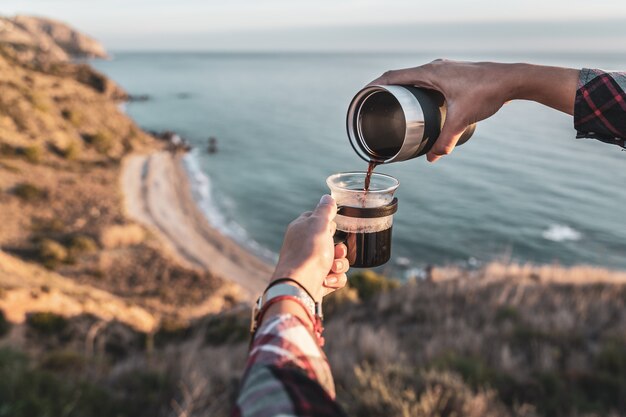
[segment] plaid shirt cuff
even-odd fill
[[[596,69],[582,69],[580,73],[578,88],[575,101],[574,116],[574,124],[578,133],[576,138],[592,138],[625,147],[626,131],[626,73],[620,72],[607,72]]]
[[[232,416],[237,417],[302,416],[317,416],[336,417],[345,415],[334,400],[335,390],[330,368],[326,356],[309,330],[296,316],[285,314],[266,319],[257,331],[250,350],[242,384]]]

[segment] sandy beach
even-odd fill
[[[198,207],[192,196],[189,181],[182,165],[182,155],[175,155],[164,151],[146,155],[133,155],[125,158],[121,180],[121,185],[124,195],[125,207],[128,215],[160,236],[166,245],[183,264],[191,267],[204,269],[222,278],[240,285],[250,298],[262,291],[272,271],[272,266],[258,258],[213,228]]]

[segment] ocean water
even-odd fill
[[[287,224],[300,213],[313,208],[326,189],[325,178],[334,172],[367,169],[350,147],[345,130],[345,115],[350,99],[362,86],[386,70],[414,66],[438,57],[430,54],[137,53],[116,53],[111,61],[94,61],[94,66],[114,79],[133,95],[149,94],[150,100],[129,103],[125,109],[144,129],[176,131],[196,146],[186,162],[195,186],[196,195],[209,220],[223,231],[259,253],[272,258],[278,252]],[[626,151],[592,140],[576,140],[571,117],[531,102],[514,102],[505,106],[496,116],[480,123],[472,140],[434,165],[420,159],[378,167],[376,171],[392,175],[399,179],[399,210],[394,219],[393,257],[386,271],[398,275],[409,274],[429,264],[449,264],[474,265],[495,259],[538,263],[591,264],[626,270]],[[463,54],[449,58],[475,60],[523,61],[575,67],[626,69],[626,56],[599,54]],[[208,136],[217,137],[218,154],[209,155],[206,151]]]

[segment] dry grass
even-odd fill
[[[566,267],[558,265],[546,265],[518,264],[507,262],[493,262],[476,271],[470,271],[456,267],[443,267],[435,268],[432,273],[433,281],[439,282],[463,279],[480,279],[482,283],[487,284],[492,280],[497,281],[505,279],[512,279],[517,281],[526,280],[530,282],[545,283],[579,284],[586,285],[595,283],[626,284],[626,272],[622,271],[610,270],[600,267],[585,265]]]
[[[572,415],[590,413],[626,413],[626,282],[622,273],[587,267],[563,268],[492,264],[479,271],[468,272],[453,268],[434,270],[434,282],[412,282],[396,290],[380,294],[369,302],[337,309],[327,326],[328,355],[335,375],[340,401],[358,415],[371,415],[362,410],[376,408],[370,402],[376,397],[380,407],[397,407],[385,415],[474,415],[466,409],[471,404],[485,415]],[[459,403],[444,413],[421,414],[422,397],[428,390],[417,376],[428,372],[451,373],[461,379],[466,389],[459,386],[452,391],[467,393],[468,402]],[[417,379],[393,379],[394,369],[409,370]],[[376,385],[359,388],[363,378],[373,380],[372,372],[381,374]],[[393,395],[380,390],[393,386]],[[359,401],[367,402],[361,410]]]
[[[52,272],[47,271],[35,265],[31,265],[0,251],[0,287],[4,295],[0,298],[0,310],[4,311],[8,321],[15,323],[23,323],[29,313],[36,312],[49,312],[66,317],[70,317],[84,314],[92,315],[106,321],[116,320],[127,324],[143,331],[152,331],[158,324],[158,319],[152,314],[137,305],[129,305],[124,299],[88,285],[78,284],[69,279]]]
[[[623,415],[626,410],[622,394],[626,372],[626,308],[626,285],[617,283],[548,283],[543,280],[511,275],[512,266],[490,265],[481,272],[437,282],[414,282],[379,294],[364,302],[350,297],[346,303],[337,305],[327,324],[326,337],[328,354],[335,378],[339,400],[351,416],[580,416]],[[110,378],[145,371],[153,375],[167,375],[165,386],[175,387],[157,415],[192,416],[227,416],[236,395],[248,345],[237,336],[244,320],[235,315],[221,315],[194,322],[189,327],[182,321],[164,320],[154,338],[155,343],[137,344],[138,336],[108,325],[95,333],[95,339],[88,343],[108,355],[125,352],[107,372]],[[39,332],[40,343],[57,349],[61,345],[48,339],[54,336]],[[87,335],[87,329],[77,333],[73,323],[78,318],[70,320],[62,334]],[[137,397],[147,402],[148,389]],[[596,268],[596,280],[607,281]],[[46,299],[47,293],[40,293],[36,299]],[[54,289],[59,285],[46,279]]]
[[[427,417],[434,416],[462,416],[473,417],[520,416],[517,412],[511,413],[498,401],[493,390],[482,390],[475,392],[457,375],[448,372],[418,371],[408,368],[397,363],[373,366],[365,363],[355,368],[353,385],[343,395],[351,399],[343,402],[348,415],[370,416]],[[529,417],[533,414],[523,414]]]
[[[114,225],[104,228],[101,233],[100,241],[103,246],[108,249],[112,249],[137,245],[143,242],[146,237],[146,232],[142,227],[136,224],[129,224],[125,225]]]

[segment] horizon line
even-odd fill
[[[285,49],[261,49],[257,50],[243,49],[198,49],[194,48],[186,49],[173,49],[169,48],[165,49],[160,49],[149,47],[144,48],[111,48],[106,51],[112,54],[117,53],[158,54],[156,53],[179,54],[264,54],[319,54],[346,55],[355,54],[364,55],[368,54],[377,55],[422,54],[431,54],[439,52],[434,50],[321,50],[313,49],[307,50]],[[540,49],[505,50],[501,49],[487,50],[462,48],[457,50],[441,50],[441,54],[456,54],[489,53],[504,55],[539,54],[557,54],[561,55],[584,54],[600,55],[625,53],[626,49],[613,51],[580,49],[574,50]]]

